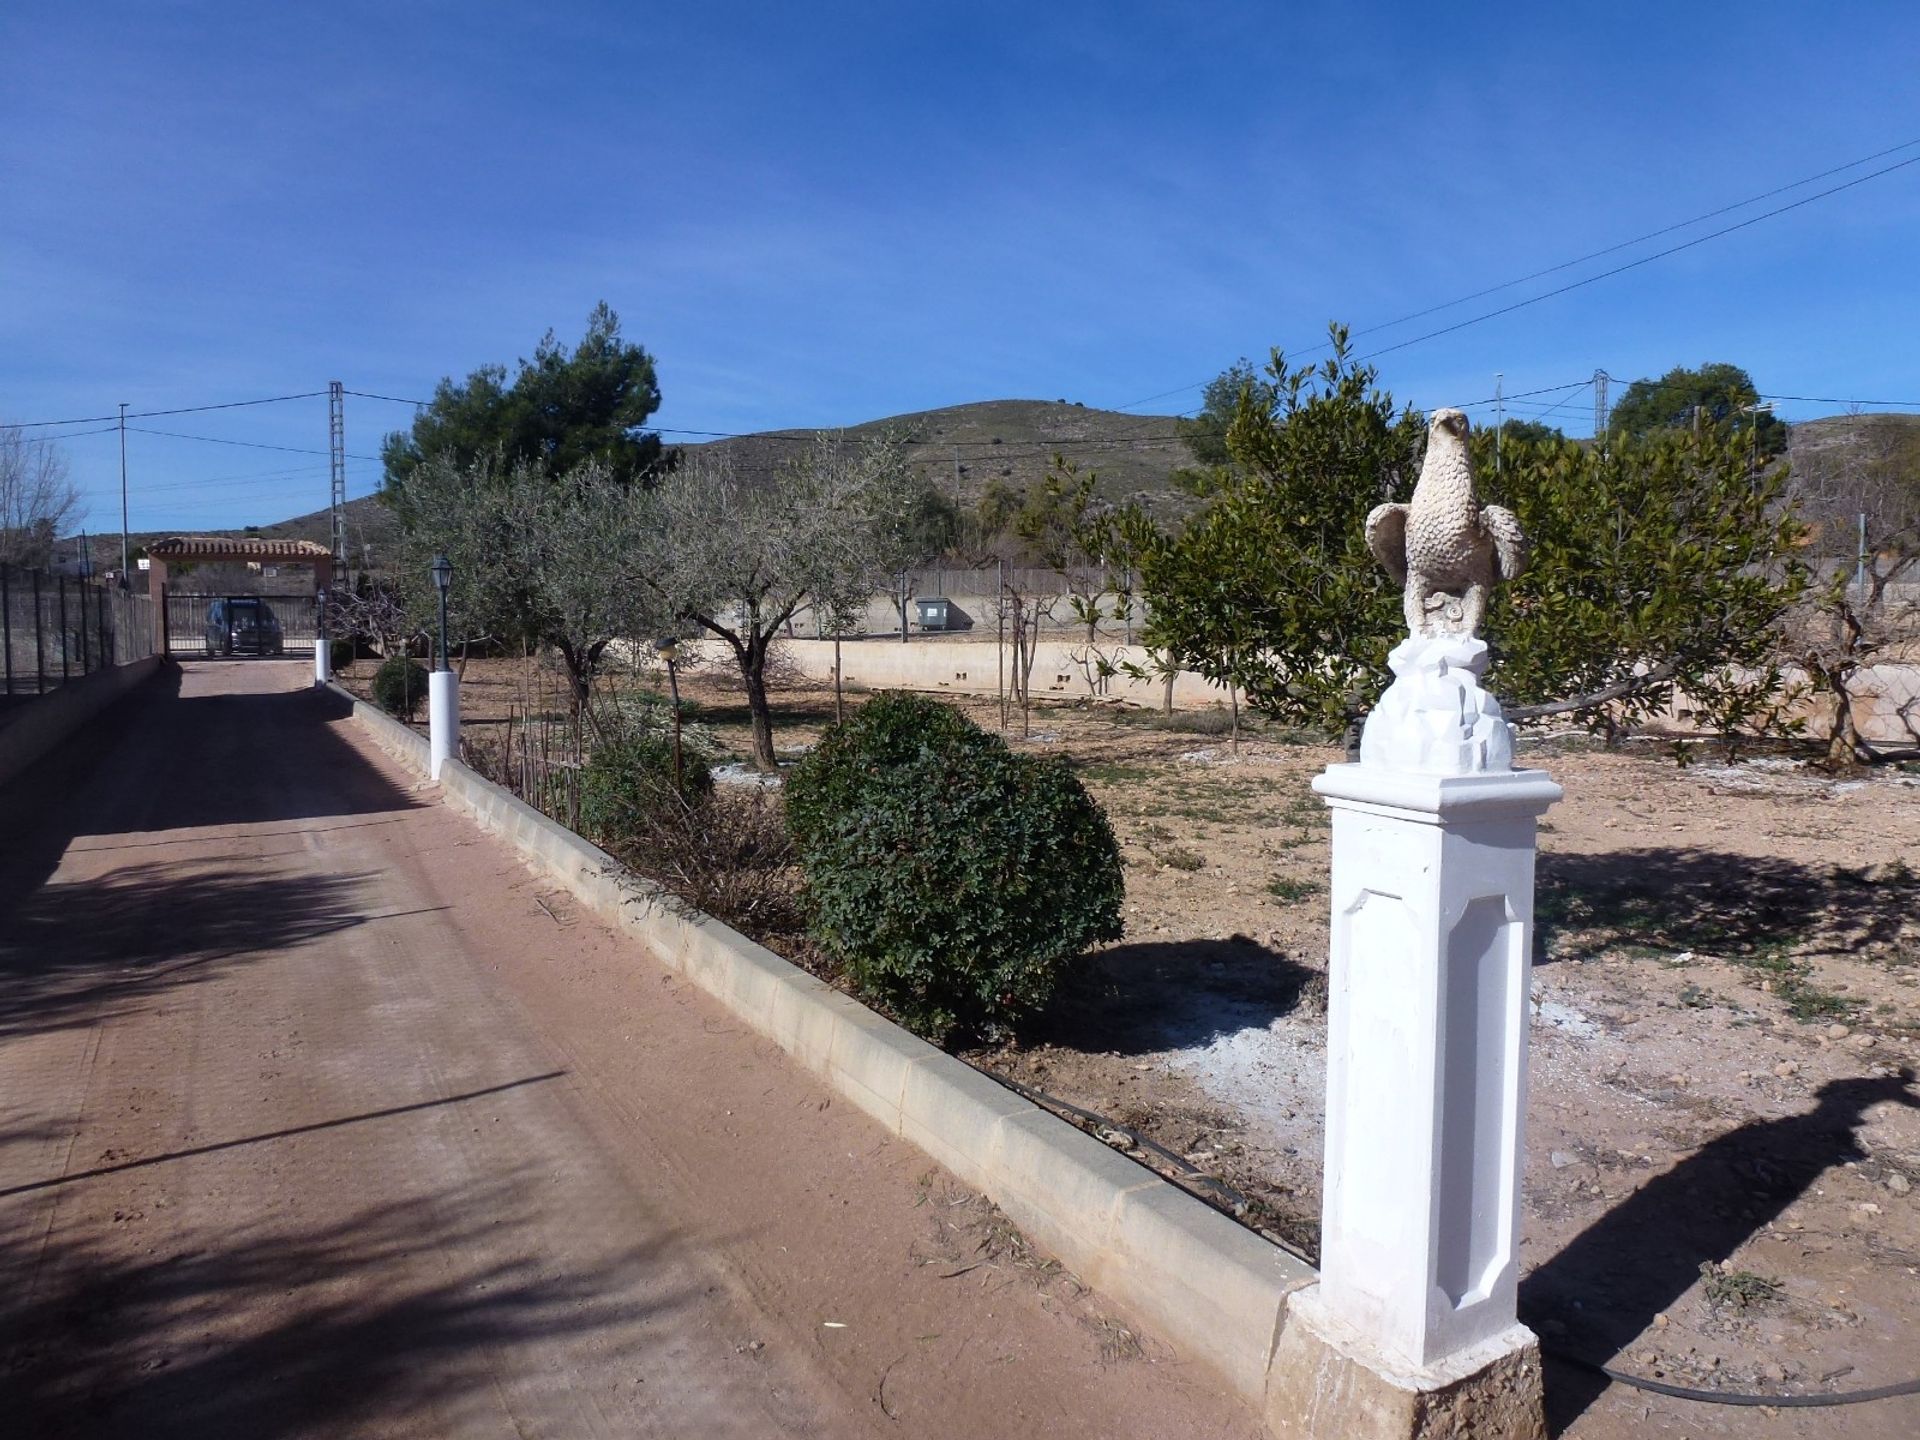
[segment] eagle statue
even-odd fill
[[[1474,486],[1466,416],[1457,409],[1440,409],[1432,415],[1425,458],[1410,503],[1377,505],[1367,516],[1365,531],[1368,548],[1397,583],[1404,584],[1404,612],[1413,637],[1476,636],[1495,581],[1514,579],[1525,570],[1528,542],[1514,514],[1501,506],[1478,506]]]

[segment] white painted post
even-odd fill
[[[330,648],[327,636],[323,633],[316,636],[315,655],[315,687],[325,686],[331,681]]]
[[[438,780],[443,762],[458,753],[459,729],[458,675],[450,669],[437,669],[429,673],[429,714],[430,776]]]
[[[1321,1281],[1290,1300],[1287,1341],[1302,1391],[1288,1397],[1282,1431],[1360,1437],[1428,1435],[1434,1415],[1459,1409],[1426,1403],[1435,1391],[1477,1386],[1468,1433],[1484,1439],[1539,1433],[1536,1342],[1516,1318],[1518,1225],[1524,1119],[1536,820],[1563,792],[1543,771],[1512,769],[1512,731],[1479,681],[1487,662],[1487,645],[1466,635],[1407,639],[1390,656],[1396,678],[1366,723],[1359,764],[1331,765],[1314,783],[1332,814],[1332,915]],[[1377,1397],[1359,1411],[1314,1405],[1299,1394],[1329,1395],[1343,1386]],[[1310,1410],[1316,1420],[1296,1427],[1290,1422]]]

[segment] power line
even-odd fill
[[[249,407],[317,397],[328,393],[323,390],[248,400],[217,403],[140,412],[128,412],[124,419],[148,418]],[[36,428],[74,424],[84,424],[110,420],[117,422],[121,417],[117,414],[57,420],[47,420],[27,422],[6,422],[10,428]]]
[[[1373,351],[1356,359],[1368,360],[1520,310],[1706,243],[1920,162],[1920,156],[1915,156],[1728,226],[1543,293],[1424,334]]]
[[[273,489],[284,488],[270,483],[309,480],[327,471],[327,466],[304,466],[282,470],[141,485],[139,492],[143,495],[165,492],[252,487]],[[86,495],[118,494],[117,485],[105,486],[81,487],[81,492]]]
[[[1392,320],[1351,332],[1356,336],[1394,327],[1576,266],[1689,227],[1899,152],[1920,145],[1919,138],[1874,153],[1773,189],[1588,253],[1584,255]]]
[[[1920,410],[1920,400],[1873,400],[1852,398],[1769,394],[1763,393],[1758,398],[1813,403],[1839,404],[1911,409]]]
[[[1899,152],[1920,145],[1920,139],[1905,142],[1719,208],[1526,275],[1350,333],[1354,335],[1374,333],[1549,275],[1731,212]],[[1582,286],[1731,232],[1911,164],[1918,156],[1836,187],[1664,251],[1578,282]],[[1520,308],[1517,304],[1371,353],[1378,356]],[[1115,407],[1121,411],[1205,386],[1209,379],[1180,386]],[[1330,347],[1327,342],[1286,353],[1306,356]],[[1566,286],[1522,303],[1529,304],[1564,293],[1578,285]]]
[[[349,389],[344,389],[342,393],[362,398],[409,405],[417,407],[426,407],[432,405],[431,401],[403,398]]]
[[[47,441],[61,441],[117,432],[120,427],[115,424],[89,430],[65,433],[44,437]],[[0,422],[0,429],[13,428],[9,423]]]
[[[202,442],[326,457],[330,455],[330,451],[203,436],[131,426],[127,428],[136,433]],[[360,460],[378,461],[381,457],[355,454],[347,457]]]

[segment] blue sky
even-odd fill
[[[1198,384],[1239,356],[1316,344],[1330,318],[1371,326],[1920,137],[1920,9],[1896,5],[1501,7],[1251,4],[684,5],[591,4],[76,5],[10,0],[0,23],[0,420],[23,421],[204,404],[325,388],[425,396],[440,377],[528,354],[547,327],[570,339],[603,297],[660,362],[663,426],[725,431],[839,424],[965,401],[1025,396],[1172,412],[1197,404]],[[1920,401],[1920,163],[1774,219],[1513,314],[1379,357],[1386,386],[1422,407],[1467,401],[1576,381],[1600,367],[1623,379],[1714,359],[1745,365],[1764,392]],[[135,432],[129,445],[134,528],[192,528],[272,520],[325,505],[325,448],[326,402],[321,398],[134,424],[284,451]],[[1361,341],[1362,353],[1592,273],[1905,158],[1919,146],[1713,222]],[[118,528],[118,441],[78,424],[65,445],[97,530]],[[405,407],[350,399],[348,451],[370,457]],[[1553,419],[1590,429],[1591,392],[1575,391]],[[376,487],[378,464],[354,460],[351,493]],[[1793,419],[1840,407],[1782,403]]]

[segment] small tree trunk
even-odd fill
[[[1854,713],[1850,689],[1851,667],[1827,669],[1825,678],[1834,696],[1834,712],[1829,729],[1827,760],[1833,767],[1847,769],[1871,760],[1871,752],[1861,739]]]
[[[1237,756],[1240,749],[1240,716],[1236,686],[1230,682],[1228,686],[1231,720],[1231,752]]]
[[[1173,697],[1175,685],[1178,677],[1178,669],[1170,664],[1165,673],[1163,685],[1163,716],[1171,717],[1173,710]]]
[[[763,773],[777,773],[778,763],[774,748],[772,719],[765,682],[766,644],[757,636],[737,652],[746,688],[752,726],[754,764]]]
[[[568,682],[570,709],[576,732],[590,712],[591,688],[591,677],[585,666],[576,664],[574,656],[568,653],[565,657],[568,668]]]
[[[835,718],[836,724],[843,724],[845,718],[844,711],[841,637],[837,632],[834,638],[834,668]]]

